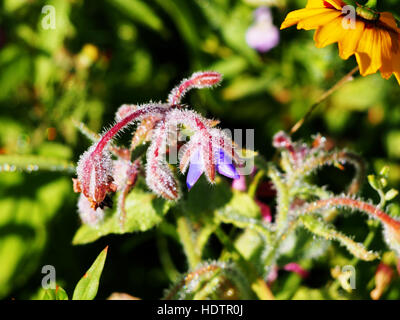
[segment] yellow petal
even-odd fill
[[[358,45],[360,39],[364,30],[364,23],[358,20],[356,20],[355,28],[353,29],[346,29],[346,33],[344,37],[339,41],[339,54],[341,58],[346,60],[347,59],[352,55],[353,55]]]
[[[400,86],[400,52],[399,52],[392,56],[392,63],[394,74]]]
[[[342,26],[342,20],[341,18],[337,18],[325,25],[318,28],[314,35],[314,39],[318,48],[322,48],[330,44],[340,41],[345,35],[346,31]]]
[[[325,12],[318,15],[309,17],[300,21],[297,26],[297,29],[303,29],[308,30],[315,29],[321,26],[325,25],[338,17],[342,15],[341,11],[331,10],[325,10]]]
[[[388,79],[389,79],[393,72],[393,68],[392,59],[394,55],[391,51],[392,44],[392,40],[390,35],[388,31],[380,29],[377,31],[380,32],[381,44],[381,53],[382,65],[380,69],[381,74],[383,78]]]
[[[366,75],[365,72],[368,68],[371,63],[371,58],[365,53],[358,53],[356,52],[355,54],[358,65],[359,65],[360,73],[361,74],[364,76]]]
[[[380,18],[379,20],[391,28],[395,31],[399,32],[400,30],[397,26],[396,21],[393,16],[390,12],[384,12],[380,13]]]
[[[314,8],[310,9],[306,8],[307,9],[302,9],[293,11],[288,14],[281,26],[280,29],[283,29],[294,25],[300,22],[301,20],[316,16],[324,13],[332,11],[332,9],[320,8]]]
[[[306,7],[307,8],[323,8],[324,6],[324,1],[322,0],[308,0]]]
[[[397,80],[400,86],[400,72],[396,72],[394,73]]]
[[[380,32],[375,28],[366,26],[364,30],[363,35],[360,40],[358,46],[356,50],[358,54],[356,54],[357,61],[359,65],[361,75],[365,76],[374,73],[382,66],[381,49],[381,39]],[[368,55],[367,59],[364,55]]]

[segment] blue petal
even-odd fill
[[[199,150],[196,150],[196,151],[192,156],[191,158],[188,172],[186,182],[188,189],[190,190],[200,177],[204,171],[204,167],[202,161]]]
[[[216,167],[217,167],[217,171],[222,175],[223,175],[232,179],[239,179],[240,177],[235,167],[232,163],[232,161],[230,157],[228,157],[222,149],[219,150],[219,154],[218,161]]]

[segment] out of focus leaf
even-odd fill
[[[106,218],[104,222],[97,227],[93,227],[86,225],[82,225],[74,236],[73,244],[83,244],[92,242],[103,236],[110,234],[120,234],[132,232],[149,230],[161,222],[164,216],[172,203],[157,197],[151,193],[143,191],[138,188],[134,188],[127,197],[125,206],[127,214],[123,231],[121,228],[117,212],[114,212]]]
[[[200,42],[197,36],[198,32],[198,28],[195,24],[194,17],[188,5],[190,2],[183,0],[156,0],[159,5],[168,13],[176,24],[180,32],[188,45],[189,45],[193,48],[196,48],[198,43]]]
[[[0,206],[1,210],[0,221],[0,263],[1,267],[0,278],[0,297],[4,297],[10,290],[23,284],[36,268],[41,254],[47,239],[47,232],[46,227],[48,223],[60,208],[66,197],[70,195],[71,183],[68,178],[63,178],[39,187],[34,191],[33,195],[17,196],[10,195],[9,197],[0,199]],[[31,179],[34,177],[27,177],[25,182]]]
[[[2,70],[0,74],[0,100],[5,98],[16,88],[20,85],[26,80],[28,80],[28,76],[30,72],[30,64],[29,57],[19,50],[17,46],[10,45],[0,51],[0,69]]]
[[[61,287],[57,285],[56,288],[57,289],[44,289],[43,292],[41,299],[44,300],[68,300],[68,296],[64,289]]]
[[[110,0],[109,3],[119,9],[122,13],[126,15],[135,21],[140,23],[156,31],[161,32],[164,28],[162,20],[158,16],[151,7],[147,5],[144,1],[136,0]]]
[[[374,75],[369,77],[360,77],[350,82],[345,85],[332,96],[332,104],[333,108],[344,109],[350,111],[361,111],[366,110],[370,108],[381,101],[384,94],[385,94],[384,90],[385,80],[378,75]],[[374,90],[370,90],[369,88],[374,88]],[[358,94],[363,91],[362,95]]]

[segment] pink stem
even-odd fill
[[[179,103],[182,97],[186,91],[194,87],[211,86],[221,81],[221,74],[214,72],[210,71],[208,72],[204,72],[200,73],[189,79],[180,84],[174,93],[169,102],[174,105]]]
[[[98,143],[95,150],[92,154],[101,153],[106,146],[115,135],[122,129],[127,125],[138,117],[143,115],[147,113],[158,113],[156,112],[162,113],[166,111],[166,109],[162,107],[152,106],[148,106],[137,110],[129,114],[115,125],[108,131],[103,135],[101,139]]]

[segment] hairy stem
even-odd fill
[[[311,213],[320,209],[330,207],[346,207],[350,209],[356,209],[366,213],[373,217],[378,219],[385,224],[392,228],[396,230],[400,230],[400,222],[392,218],[381,209],[371,204],[358,200],[350,198],[342,197],[336,197],[328,199],[318,200],[310,204],[305,208],[304,213]]]
[[[146,114],[151,113],[164,113],[167,109],[163,107],[154,105],[146,105],[129,114],[124,118],[116,124],[109,130],[105,133],[97,144],[96,148],[93,153],[101,153],[103,150],[116,134],[126,126],[128,125],[137,118]]]

